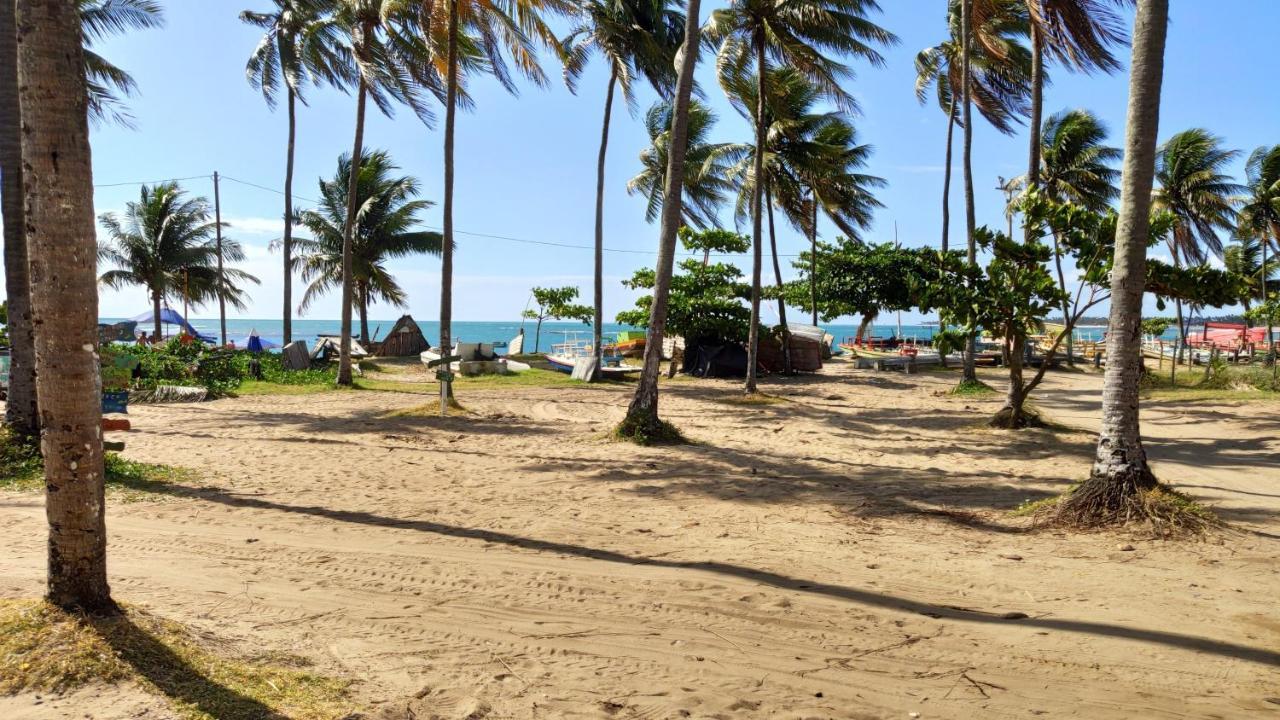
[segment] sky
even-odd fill
[[[267,10],[267,0],[165,0],[166,28],[132,33],[100,44],[96,50],[134,75],[140,93],[127,101],[136,129],[102,125],[92,132],[96,212],[119,211],[138,196],[139,182],[178,178],[191,194],[213,198],[212,172],[220,172],[222,217],[249,255],[239,267],[261,278],[244,318],[280,318],[283,262],[267,245],[280,234],[287,120],[283,109],[272,112],[245,80],[244,64],[260,35],[236,17],[242,9]],[[572,95],[548,61],[548,88],[522,83],[515,98],[489,78],[474,81],[475,110],[459,114],[457,133],[454,310],[456,320],[514,320],[526,306],[532,285],[576,285],[590,303],[592,252],[514,240],[590,246],[593,238],[595,173],[607,71],[597,57]],[[1270,57],[1280,5],[1272,0],[1172,0],[1160,126],[1161,138],[1190,127],[1206,127],[1242,153],[1233,171],[1243,177],[1244,158],[1256,145],[1280,143],[1280,101]],[[868,171],[888,180],[868,241],[900,241],[908,247],[939,243],[946,117],[934,104],[918,105],[913,92],[915,53],[944,39],[943,0],[882,0],[878,23],[899,36],[900,44],[883,49],[884,67],[852,62],[856,77],[846,86],[862,107],[855,121],[860,141],[876,148]],[[644,221],[644,199],[626,193],[626,181],[639,170],[638,155],[647,144],[642,112],[657,98],[640,86],[636,114],[617,103],[608,151],[605,213],[605,318],[630,305],[636,296],[619,282],[655,260],[658,226]],[[351,150],[355,98],[330,89],[313,89],[299,111],[295,193],[299,207],[310,206],[319,178],[333,176],[338,155]],[[404,173],[419,178],[424,198],[439,203],[442,184],[442,122],[430,129],[405,109],[389,120],[370,107],[365,146],[388,151]],[[978,223],[1004,227],[1003,198],[997,181],[1026,171],[1027,134],[1005,137],[978,121],[973,146]],[[1122,146],[1129,49],[1121,49],[1126,70],[1114,75],[1074,75],[1052,68],[1045,113],[1082,106],[1098,114],[1111,129],[1111,145]],[[409,311],[420,321],[439,317],[439,260],[424,255],[391,263],[392,271],[408,293]],[[705,53],[697,76],[719,117],[714,140],[749,141],[751,128],[727,103],[714,81],[710,56]],[[132,316],[149,308],[144,289],[104,290],[99,301],[102,317]],[[779,241],[787,278],[791,257],[808,246],[801,234],[781,223]],[[964,218],[957,143],[951,238],[962,238]],[[339,316],[337,292],[316,302],[305,317],[325,320]],[[375,319],[393,319],[401,311],[381,305],[370,310]],[[439,204],[423,215],[424,227],[439,229]],[[194,317],[216,317],[216,306],[193,311]],[[823,238],[834,239],[834,227],[822,225]],[[764,309],[765,322],[776,320],[773,308]],[[748,256],[737,264],[749,274]],[[302,284],[295,280],[295,308]]]

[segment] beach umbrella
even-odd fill
[[[263,339],[254,328],[248,336],[236,342],[237,347],[243,347],[253,353],[260,353],[270,349],[277,349],[281,347],[279,343],[274,342],[268,339]]]

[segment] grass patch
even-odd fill
[[[628,417],[623,420],[612,432],[613,439],[630,442],[644,446],[687,444],[687,440],[675,426],[668,422],[654,418],[649,422],[638,422]]]
[[[309,672],[305,658],[278,655],[258,658],[237,657],[217,642],[196,636],[181,625],[128,606],[117,616],[93,618],[65,612],[41,600],[4,600],[0,602],[0,693],[10,694],[27,691],[63,692],[94,683],[134,682],[147,691],[165,698],[178,716],[193,719],[245,720],[276,717],[312,719],[341,717],[352,709],[348,696],[348,683]]]
[[[1149,364],[1141,382],[1141,398],[1159,400],[1163,399],[1189,401],[1251,401],[1280,399],[1280,378],[1270,367],[1230,365],[1221,359],[1208,366],[1179,366],[1174,380],[1170,379],[1168,367],[1154,367]]]
[[[983,397],[993,395],[997,393],[995,389],[981,380],[962,380],[956,387],[949,391],[949,395],[960,397]]]
[[[125,503],[156,499],[156,495],[172,495],[174,485],[188,485],[198,476],[194,471],[169,466],[132,461],[109,451],[104,457],[106,491],[111,499]],[[0,490],[35,492],[43,490],[45,486],[42,461],[36,444],[13,434],[7,429],[0,429]]]

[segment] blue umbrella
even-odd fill
[[[253,329],[248,336],[236,341],[236,346],[244,348],[253,353],[260,353],[270,349],[279,349],[281,345],[271,340],[262,338],[257,334],[256,329]]]
[[[217,343],[217,338],[199,333],[181,314],[168,307],[162,307],[160,315],[160,322],[164,324],[177,325],[181,327],[189,334],[207,343]],[[150,310],[129,319],[139,323],[154,323],[155,313]]]

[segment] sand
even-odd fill
[[[819,377],[768,380],[765,390],[786,400],[742,406],[736,382],[679,380],[664,385],[663,413],[696,443],[650,450],[606,439],[630,399],[628,386],[462,388],[459,398],[474,415],[463,419],[391,414],[432,400],[418,393],[366,392],[226,399],[202,404],[136,407],[126,456],[198,469],[207,487],[198,496],[110,507],[110,574],[116,596],[251,649],[289,651],[312,659],[320,671],[357,679],[354,694],[367,718],[908,718],[1280,718],[1280,417],[1275,403],[1145,403],[1147,447],[1158,476],[1218,508],[1238,530],[1207,542],[1165,542],[1131,534],[1030,532],[1006,511],[1059,492],[1088,473],[1101,384],[1097,374],[1054,374],[1037,400],[1053,419],[1074,428],[1008,432],[983,426],[998,401],[946,397],[954,375],[879,373],[833,364]],[[38,596],[44,571],[43,512],[39,495],[0,494],[0,596]],[[117,691],[63,714],[24,695],[0,705],[4,717],[105,717]]]

